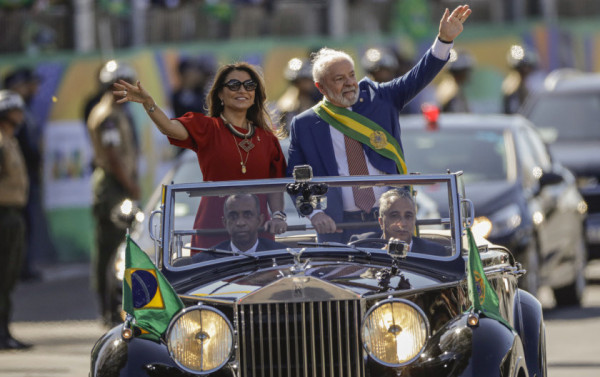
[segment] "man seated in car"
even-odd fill
[[[260,211],[260,202],[257,196],[252,194],[235,194],[228,197],[224,204],[224,215],[222,219],[224,225],[231,239],[224,241],[206,250],[198,253],[192,256],[190,263],[195,263],[222,257],[228,255],[217,252],[220,250],[229,251],[233,253],[250,253],[285,248],[285,245],[266,238],[258,238],[259,230],[264,223],[264,216]],[[179,265],[188,264],[187,261],[182,261],[176,264]]]
[[[258,238],[259,230],[264,223],[264,214],[260,213],[260,202],[257,196],[252,194],[235,194],[228,197],[224,205],[224,211],[223,222],[230,236],[230,240],[220,243],[212,248],[237,252],[254,252],[285,248],[286,246],[282,244],[266,238]]]
[[[404,189],[392,189],[382,194],[379,200],[379,216],[378,221],[381,228],[381,232],[370,232],[355,236],[351,241],[373,238],[381,238],[389,241],[392,237],[401,240],[409,245],[409,252],[431,254],[429,255],[447,256],[448,252],[442,244],[414,236],[416,225],[416,204],[410,192]]]

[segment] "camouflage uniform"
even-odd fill
[[[110,296],[107,290],[107,273],[110,273],[109,265],[115,254],[118,246],[125,238],[126,229],[118,226],[111,218],[111,211],[125,199],[131,198],[131,194],[114,173],[115,169],[108,157],[108,149],[114,149],[119,157],[119,164],[126,176],[131,177],[137,182],[137,165],[138,151],[135,136],[134,126],[123,105],[115,104],[112,93],[107,92],[91,112],[88,122],[88,128],[94,152],[94,163],[95,169],[92,176],[93,200],[93,214],[96,220],[95,237],[95,246],[92,261],[95,288],[99,296],[103,314],[107,315],[107,301]]]

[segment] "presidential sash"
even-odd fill
[[[406,174],[407,171],[402,150],[397,140],[379,125],[368,118],[344,108],[336,106],[324,99],[312,108],[318,116],[342,133],[368,146],[376,152],[385,157],[394,161],[400,174]]]

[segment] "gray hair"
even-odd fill
[[[320,82],[324,75],[328,67],[332,62],[342,60],[346,60],[353,64],[354,66],[354,62],[350,55],[340,50],[330,49],[332,48],[322,47],[318,52],[311,54],[312,62],[312,74],[314,82]]]
[[[416,211],[416,204],[414,199],[410,191],[406,189],[392,189],[382,194],[379,200],[379,217],[382,217],[384,213],[388,210],[395,201],[399,199],[405,199],[411,202]]]

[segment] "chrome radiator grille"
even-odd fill
[[[360,339],[360,327],[361,317],[359,300],[344,301],[307,302],[239,305],[238,310],[238,339],[240,358],[240,377],[364,377]]]

